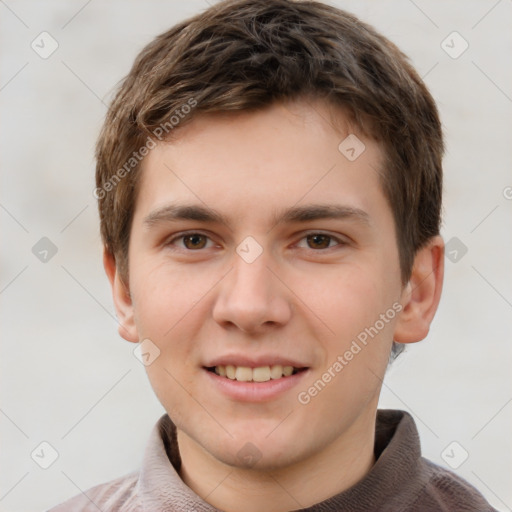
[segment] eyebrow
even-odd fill
[[[201,205],[171,205],[173,204],[156,209],[144,218],[143,224],[149,227],[159,223],[176,221],[179,220],[193,220],[208,223],[215,223],[229,225],[229,223],[223,215],[212,209]]]
[[[330,205],[311,205],[296,207],[292,207],[273,217],[275,224],[298,222],[305,222],[322,219],[344,219],[351,220],[370,225],[370,218],[367,212],[358,208],[347,206],[334,204]]]
[[[272,217],[273,225],[288,223],[303,223],[323,219],[346,219],[369,225],[371,220],[367,212],[358,208],[334,204],[324,204],[318,205],[314,204],[303,206],[294,206],[283,211],[275,213]],[[230,227],[231,223],[228,218],[216,210],[200,205],[191,204],[177,205],[170,204],[157,209],[146,216],[142,223],[149,228],[156,224],[181,220],[192,220],[200,222],[221,224]]]

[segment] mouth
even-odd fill
[[[222,365],[206,367],[206,370],[226,379],[242,382],[252,382],[261,383],[290,377],[299,373],[306,371],[306,367],[301,368],[285,365],[278,365],[253,367],[228,365]]]

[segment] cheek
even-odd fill
[[[211,287],[211,277],[204,282],[200,275],[187,274],[164,263],[151,267],[147,265],[141,265],[137,268],[144,270],[132,273],[134,313],[140,339],[149,339],[159,348],[159,355],[152,364],[145,368],[154,392],[167,411],[171,411],[179,424],[183,411],[189,410],[190,397],[185,390],[194,389],[194,379],[198,361],[196,340],[200,338],[199,334],[204,318],[208,291]]]
[[[344,381],[351,386],[358,386],[360,391],[364,393],[362,389],[368,383],[370,392],[374,387],[375,376],[370,373],[382,376],[387,365],[397,314],[393,306],[396,300],[394,288],[381,274],[369,271],[367,266],[359,268],[352,265],[348,273],[340,272],[323,281],[324,287],[311,279],[312,295],[316,298],[310,302],[330,331],[328,335],[319,337],[323,342],[326,358],[324,362],[325,370],[331,369],[338,377],[334,380],[339,384]],[[340,355],[343,360],[343,371],[335,372],[332,367]],[[334,389],[346,390],[346,385],[336,385],[331,387],[334,394],[338,392]]]
[[[321,278],[317,275],[310,278],[306,281],[301,296],[308,297],[304,302],[314,310],[330,329],[335,338],[345,340],[354,336],[370,323],[375,321],[385,302],[383,291],[378,287],[379,277],[369,271],[367,267],[352,265],[348,267],[340,267]]]
[[[133,274],[131,282],[133,295],[135,318],[140,336],[153,337],[162,342],[174,337],[182,325],[186,325],[191,328],[191,319],[198,314],[209,291],[215,282],[215,277],[210,274],[203,276],[197,272],[192,273],[175,266],[172,267],[164,262],[158,265],[148,266],[140,266],[144,271]]]

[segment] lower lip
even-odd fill
[[[222,377],[213,372],[204,369],[211,382],[224,394],[233,399],[238,401],[255,402],[261,402],[270,401],[296,386],[305,376],[310,370],[304,370],[290,376],[277,379],[272,379],[265,382],[244,382]]]

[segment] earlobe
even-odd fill
[[[444,273],[444,242],[440,236],[435,236],[422,248],[416,254],[410,280],[404,288],[401,300],[403,308],[397,321],[394,334],[394,340],[400,343],[411,343],[420,341],[426,337],[440,300]]]
[[[134,319],[134,314],[132,300],[128,289],[121,277],[117,268],[115,260],[113,255],[105,249],[103,255],[103,265],[112,289],[113,298],[119,324],[118,331],[121,337],[130,342],[139,342],[139,339]]]

